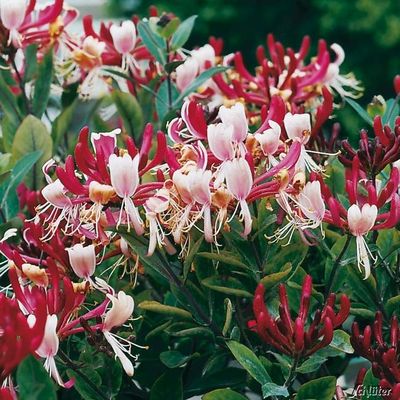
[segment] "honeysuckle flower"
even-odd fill
[[[108,299],[110,300],[112,304],[111,308],[106,312],[103,323],[103,328],[102,330],[105,338],[112,348],[116,356],[120,361],[125,371],[128,376],[133,376],[134,372],[134,368],[132,363],[127,356],[128,355],[132,357],[131,352],[131,347],[136,345],[125,339],[119,337],[110,331],[114,328],[123,325],[132,315],[134,308],[134,301],[132,297],[121,291],[119,291],[117,297],[111,294],[107,294]],[[134,357],[136,361],[137,356]]]
[[[79,278],[83,278],[87,280],[94,274],[96,265],[96,259],[95,248],[93,244],[88,245],[84,247],[81,243],[77,243],[71,247],[66,249],[68,253],[70,264],[72,268],[75,273]]]
[[[139,66],[133,55],[130,53],[134,50],[137,40],[137,36],[135,24],[132,21],[128,20],[123,22],[120,26],[115,24],[110,27],[110,33],[112,37],[114,46],[117,51],[122,55],[122,69],[124,70],[128,67],[131,71],[135,68],[139,68]]]
[[[346,295],[342,295],[340,299],[340,309],[336,314],[334,308],[336,296],[333,292],[329,295],[322,309],[317,309],[307,330],[306,329],[307,320],[310,314],[310,307],[312,288],[313,290],[311,275],[306,275],[303,282],[299,311],[297,317],[293,320],[289,305],[286,289],[282,283],[279,287],[279,314],[277,318],[273,317],[266,306],[264,298],[265,292],[265,286],[260,283],[256,290],[253,303],[253,309],[256,321],[249,321],[249,327],[258,333],[262,340],[282,352],[293,357],[299,358],[309,356],[330,344],[333,338],[334,330],[340,326],[348,317],[350,310],[350,301]]]
[[[178,88],[181,92],[190,84],[192,83],[198,74],[199,69],[199,65],[197,60],[193,58],[189,57],[180,65],[176,69],[176,84]]]
[[[254,136],[255,138],[260,144],[263,154],[268,157],[269,162],[271,166],[277,165],[278,161],[273,156],[278,149],[280,143],[281,129],[280,125],[270,119],[269,124],[270,128],[262,132],[264,133],[256,133]]]
[[[399,398],[400,394],[400,366],[399,362],[400,342],[400,333],[398,320],[395,314],[390,320],[390,324],[385,325],[383,316],[381,312],[377,312],[373,324],[365,327],[363,331],[360,328],[358,323],[354,322],[352,326],[352,334],[350,337],[351,344],[354,349],[356,354],[370,361],[373,375],[379,379],[379,386],[382,390],[386,390],[386,395],[381,397],[387,400],[395,400]],[[389,339],[383,334],[386,330],[387,327]]]
[[[58,320],[57,315],[53,314],[54,315],[48,315],[46,323],[44,336],[42,341],[36,352],[38,356],[45,359],[44,367],[49,373],[52,377],[57,383],[59,385],[67,388],[72,386],[75,381],[71,380],[66,383],[64,383],[60,375],[55,362],[55,356],[57,355],[59,348],[59,339],[57,333],[57,328]]]
[[[193,50],[192,50],[190,54],[193,59],[197,61],[199,68],[199,73],[203,72],[206,69],[211,67],[215,65],[215,51],[213,47],[209,44],[207,44],[197,49]]]
[[[335,61],[329,64],[324,81],[328,86],[332,88],[342,97],[358,98],[362,95],[363,91],[361,84],[361,82],[356,79],[352,73],[345,75],[340,75],[340,68],[345,58],[345,53],[342,47],[339,44],[335,43],[329,46],[336,55]]]
[[[298,169],[303,171],[307,170],[321,172],[321,167],[317,165],[308,153],[305,147],[309,140],[311,135],[311,118],[309,114],[295,114],[287,113],[284,118],[284,123],[285,129],[289,139],[299,142],[302,145],[301,152],[297,167]]]
[[[156,248],[157,244],[161,247],[164,243],[165,235],[162,227],[158,219],[159,215],[168,210],[170,203],[170,198],[169,189],[164,188],[157,191],[156,194],[148,199],[145,204],[144,207],[146,211],[146,218],[148,222],[149,226],[149,233],[150,237],[149,241],[148,254],[149,256],[153,254]]]
[[[66,189],[59,179],[46,185],[41,192],[46,201],[46,202],[37,208],[38,213],[37,217],[51,209],[51,212],[45,218],[44,223],[47,227],[47,232],[43,238],[43,240],[47,240],[54,236],[60,224],[65,222],[64,229],[65,232],[75,232],[79,227],[79,220],[78,215],[79,209],[79,205],[74,205],[71,200],[66,194]]]
[[[242,103],[235,103],[232,107],[228,108],[224,106],[220,107],[218,115],[224,125],[233,127],[232,136],[231,140],[237,143],[243,142],[247,136],[248,130],[248,125],[244,107]]]
[[[0,0],[0,15],[1,21],[5,28],[10,31],[9,36],[9,44],[12,43],[19,48],[21,45],[21,39],[20,34],[18,30],[24,22],[26,10],[28,5],[26,0],[17,0],[13,1],[5,0]]]
[[[210,185],[212,177],[212,172],[209,170],[204,171],[200,170],[196,170],[189,173],[189,178],[191,182],[190,187],[191,194],[193,198],[198,204],[202,205],[202,209],[199,213],[198,219],[200,216],[204,216],[204,230],[205,240],[209,242],[213,242],[213,234],[211,216],[211,196]]]
[[[111,183],[118,196],[123,199],[119,216],[117,227],[121,224],[123,213],[124,210],[127,218],[128,231],[132,223],[137,234],[140,235],[144,233],[143,222],[138,211],[133,202],[132,198],[139,184],[138,166],[139,162],[139,155],[137,155],[132,159],[129,154],[124,154],[123,156],[119,156],[112,154],[109,159],[109,164]]]
[[[311,223],[307,227],[312,229],[320,226],[323,220],[325,213],[325,204],[322,197],[320,184],[317,180],[312,182],[307,182],[303,189],[298,196],[298,203],[301,211],[308,219]]]
[[[361,272],[364,268],[365,276],[365,280],[369,277],[371,269],[369,257],[373,258],[373,257],[368,247],[364,237],[374,226],[377,216],[378,211],[376,205],[364,204],[361,209],[357,204],[353,204],[348,210],[347,217],[349,229],[352,235],[356,237],[358,267]]]
[[[207,130],[207,134],[208,144],[212,153],[221,161],[230,160],[234,157],[235,151],[232,138],[233,138],[233,125],[226,125],[222,123],[214,124],[208,126]]]
[[[240,217],[244,222],[244,227],[243,236],[246,237],[251,232],[252,222],[251,214],[246,199],[251,191],[253,183],[253,177],[249,165],[246,160],[242,158],[235,159],[226,161],[225,173],[227,189],[238,202],[241,208]]]
[[[134,48],[136,43],[137,37],[135,24],[131,20],[123,21],[121,25],[114,24],[110,27],[110,31],[113,41],[116,50],[122,54],[126,54],[131,52]]]

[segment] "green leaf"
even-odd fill
[[[166,61],[166,44],[165,40],[155,33],[150,27],[148,21],[140,21],[137,26],[139,35],[142,39],[143,43],[154,57],[155,57],[157,61],[164,65]]]
[[[43,180],[42,165],[52,157],[52,141],[51,137],[42,121],[32,115],[28,115],[19,127],[15,135],[12,147],[13,158],[16,160],[20,159],[26,156],[28,154],[39,150],[43,153],[30,174],[29,173],[27,183],[31,188],[36,189],[39,187],[38,183]]]
[[[98,395],[87,383],[83,378],[74,371],[68,368],[67,374],[70,379],[73,378],[75,382],[73,387],[80,395],[84,400],[98,400]],[[81,372],[97,387],[100,388],[102,382],[99,373],[92,368],[88,367],[84,367],[86,368],[81,368]]]
[[[32,80],[34,77],[37,71],[37,54],[38,46],[37,44],[33,44],[26,47],[25,52],[25,66],[24,77],[24,82],[28,82]]]
[[[306,383],[301,386],[297,393],[296,400],[332,400],[335,393],[336,385],[336,377],[332,376],[329,376],[310,381]]]
[[[178,105],[185,97],[194,92],[203,84],[209,79],[213,76],[219,73],[226,71],[229,68],[221,66],[217,66],[206,70],[199,75],[191,84],[189,84],[176,100],[174,104],[174,106],[178,106]]]
[[[183,400],[182,374],[182,370],[168,370],[156,380],[151,389],[149,399],[152,400],[165,400],[167,393],[168,398],[176,400]]]
[[[160,303],[156,301],[144,301],[139,304],[139,308],[148,311],[150,311],[171,316],[176,316],[185,319],[192,319],[192,315],[187,311],[180,308],[166,305]]]
[[[172,50],[176,50],[181,48],[186,43],[190,36],[193,29],[194,24],[197,17],[197,15],[193,15],[185,20],[181,23],[176,31],[172,36],[170,45]]]
[[[241,261],[238,259],[237,255],[234,254],[230,252],[221,250],[219,253],[215,253],[201,252],[197,253],[196,256],[208,259],[226,264],[231,266],[235,266],[244,269],[249,269],[249,267]]]
[[[166,64],[165,64],[164,68],[167,73],[169,74],[176,70],[176,68],[180,65],[184,63],[184,60],[179,60],[181,61],[173,61]]]
[[[7,220],[11,219],[13,217],[17,214],[19,208],[19,204],[16,192],[17,187],[41,156],[43,151],[37,151],[27,155],[16,163],[9,177],[6,181],[1,184],[0,189],[0,200],[1,198],[0,206],[6,216]]]
[[[361,118],[371,126],[373,126],[373,122],[367,111],[362,108],[357,102],[351,99],[346,97],[345,100],[357,113]]]
[[[292,270],[292,266],[290,262],[288,262],[282,267],[282,271],[270,274],[262,278],[260,282],[264,284],[264,285],[267,291],[268,290],[273,287],[285,280],[285,278],[289,275]]]
[[[180,367],[184,365],[193,358],[198,357],[199,354],[197,353],[187,356],[178,351],[174,350],[169,350],[171,351],[166,351],[161,353],[160,355],[160,359],[163,364],[169,368],[176,368]]]
[[[391,298],[386,302],[385,307],[385,311],[386,311],[388,316],[390,317],[391,316],[397,311],[400,309],[400,295],[398,295]]]
[[[22,115],[17,103],[17,98],[10,89],[4,78],[2,71],[0,69],[0,91],[1,101],[0,106],[4,113],[15,126],[22,120]]]
[[[202,398],[202,400],[247,400],[247,397],[244,396],[230,389],[217,389],[205,394]]]
[[[224,277],[215,275],[202,280],[201,283],[208,288],[218,292],[243,297],[253,298],[253,294],[252,294],[246,290],[241,281],[235,278],[231,277]]]
[[[238,342],[234,341],[225,342],[236,359],[249,374],[258,382],[262,385],[266,384],[271,382],[271,379],[265,368],[261,362],[253,352],[249,348],[242,344]]]
[[[143,116],[141,108],[136,98],[132,94],[124,92],[117,90],[112,91],[112,98],[123,121],[124,127],[128,134],[139,144],[143,127]]]
[[[267,384],[262,385],[262,389],[263,397],[264,399],[268,398],[272,396],[284,396],[286,399],[289,395],[288,389],[284,386],[281,386],[276,384],[272,382],[265,383]]]
[[[204,240],[204,236],[202,234],[199,239],[192,245],[189,251],[189,252],[183,262],[183,272],[184,280],[186,280],[191,267],[194,259],[198,252]]]
[[[319,369],[323,363],[324,364],[327,360],[328,359],[315,354],[309,358],[300,365],[296,370],[299,373],[303,374],[307,374],[315,371]]]
[[[63,138],[68,134],[70,127],[74,117],[75,111],[79,102],[76,100],[64,109],[62,111],[53,122],[52,126],[51,135],[53,140],[54,148],[58,148],[61,140]]]
[[[395,121],[400,111],[400,107],[398,103],[399,102],[394,99],[389,99],[386,103],[386,111],[383,116],[382,119],[382,123],[385,125],[389,125],[393,130],[395,123]]]
[[[374,395],[368,391],[372,389],[380,387],[379,383],[379,379],[376,378],[373,374],[371,369],[369,369],[366,374],[363,381],[363,388],[362,395],[361,400],[382,400],[381,396]]]
[[[350,354],[354,353],[354,350],[350,342],[350,335],[344,331],[342,330],[335,330],[334,333],[333,338],[329,346],[330,347],[345,353]]]
[[[18,367],[16,375],[17,381],[19,388],[19,400],[56,400],[57,397],[54,385],[49,375],[40,361],[36,360],[33,356],[28,356]]]
[[[34,115],[40,118],[46,110],[50,93],[51,85],[53,77],[53,52],[51,49],[43,58],[42,62],[38,65],[38,75],[35,81],[34,93],[32,103],[32,110]]]

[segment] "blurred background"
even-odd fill
[[[346,59],[341,68],[342,73],[353,71],[358,79],[363,82],[366,94],[358,101],[365,107],[375,94],[381,94],[386,99],[394,97],[392,80],[394,76],[400,73],[400,0],[207,0],[68,0],[68,3],[80,9],[82,15],[88,13],[94,14],[96,18],[109,19],[128,18],[135,14],[147,17],[150,4],[157,6],[160,12],[172,12],[182,19],[197,13],[198,17],[188,48],[204,44],[211,35],[224,38],[224,54],[241,49],[249,67],[256,66],[255,49],[260,44],[265,44],[266,35],[271,32],[287,47],[298,49],[303,36],[307,34],[311,36],[313,46],[311,54],[315,54],[318,38],[324,38],[329,43],[340,43],[346,52]],[[338,112],[339,119],[345,122],[346,136],[353,136],[363,125],[349,106]]]
[[[162,11],[172,12],[182,19],[194,14],[199,16],[189,45],[200,45],[206,42],[211,35],[224,38],[226,53],[240,49],[244,54],[247,62],[255,64],[255,50],[258,44],[265,44],[266,34],[272,32],[284,45],[297,49],[303,36],[307,34],[311,36],[315,50],[319,38],[324,38],[330,43],[338,42],[345,49],[346,57],[343,72],[353,71],[359,79],[368,84],[363,101],[367,104],[374,94],[381,94],[385,97],[393,97],[392,78],[400,72],[400,0],[244,0],[108,0],[108,14],[114,17],[129,16],[135,13],[145,16],[150,5],[154,4]]]

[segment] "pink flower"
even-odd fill
[[[324,217],[325,213],[325,204],[322,197],[321,192],[321,187],[319,181],[315,181],[311,182],[308,182],[300,193],[298,200],[301,210],[305,215],[308,218],[312,221],[312,224],[307,227],[311,228],[315,228],[320,225]]]
[[[224,125],[233,127],[232,140],[237,143],[243,142],[246,138],[248,133],[248,125],[244,107],[242,103],[237,103],[230,108],[226,108],[225,106],[221,106],[219,110],[219,116],[221,120]]]
[[[238,200],[241,208],[240,218],[244,220],[244,229],[243,236],[247,236],[251,232],[252,220],[251,215],[246,199],[252,189],[253,181],[252,175],[248,162],[243,158],[226,161],[225,173],[227,188],[234,198]]]
[[[136,155],[133,160],[129,154],[124,154],[123,156],[119,156],[112,154],[109,159],[109,164],[111,183],[118,196],[123,199],[121,210],[117,226],[119,226],[122,220],[122,211],[125,210],[127,218],[128,231],[130,228],[130,221],[131,221],[137,234],[139,235],[143,234],[143,223],[138,211],[135,206],[131,198],[134,194],[139,184],[139,175],[138,171],[139,155]]]
[[[304,145],[309,141],[311,130],[311,120],[309,114],[295,114],[287,113],[284,118],[284,124],[288,137],[294,141],[298,141]]]
[[[179,65],[176,69],[176,84],[178,88],[182,92],[190,84],[191,84],[198,74],[199,70],[199,64],[195,59],[191,58],[187,58],[183,64]]]
[[[363,267],[365,271],[365,280],[370,276],[370,263],[369,256],[373,258],[364,238],[364,237],[374,226],[377,216],[378,211],[376,205],[370,205],[365,203],[360,210],[359,205],[353,204],[348,210],[347,215],[349,230],[356,238],[358,267],[360,272]]]
[[[112,37],[115,49],[122,54],[127,54],[131,52],[134,48],[136,44],[137,38],[136,30],[135,26],[133,22],[129,20],[123,22],[120,26],[113,24],[110,29],[110,33]]]
[[[215,51],[213,47],[209,44],[205,45],[192,51],[191,52],[191,57],[195,60],[196,60],[199,66],[199,71],[200,73],[204,71],[206,69],[210,67],[215,65]]]
[[[0,13],[1,21],[5,28],[10,31],[9,42],[14,42],[14,45],[20,45],[20,35],[18,30],[24,22],[27,5],[27,0],[0,0]]]
[[[209,125],[207,130],[208,142],[211,151],[219,160],[223,161],[232,159],[234,156],[234,152],[235,152],[232,141],[234,127],[231,125],[226,125],[222,123],[217,124]]]
[[[280,125],[275,122],[271,120],[269,122],[270,128],[266,130],[262,133],[257,133],[254,135],[255,139],[259,142],[264,155],[267,156],[271,165],[275,165],[279,162],[272,156],[274,155],[278,149],[280,142],[281,129]]]
[[[72,386],[75,381],[71,380],[66,383],[63,382],[56,365],[55,361],[55,357],[58,352],[59,346],[59,339],[57,333],[57,328],[58,320],[57,315],[53,314],[54,315],[48,315],[46,323],[44,336],[42,341],[39,347],[36,351],[39,357],[45,358],[44,368],[45,368],[56,382],[60,386],[68,388]],[[34,322],[34,318],[30,321]]]
[[[124,369],[128,376],[132,376],[134,373],[134,368],[132,363],[126,355],[130,355],[132,345],[134,344],[125,339],[119,337],[110,331],[114,328],[123,325],[132,315],[134,308],[134,301],[132,297],[120,291],[117,296],[109,294],[106,296],[111,300],[112,306],[110,310],[106,312],[103,324],[103,333],[105,338],[112,348],[116,356],[120,361]]]
[[[96,258],[95,249],[93,244],[87,246],[83,246],[82,244],[78,243],[71,247],[66,249],[68,253],[69,259],[71,266],[75,273],[79,278],[89,279],[93,274],[95,270],[96,264]]]

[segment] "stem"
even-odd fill
[[[299,362],[299,358],[297,355],[293,360],[293,362],[290,370],[289,375],[284,384],[284,388],[285,386],[288,390],[290,388],[294,381],[296,377],[296,370]]]
[[[88,386],[99,396],[99,399],[108,400],[108,398],[99,389],[85,374],[81,372],[78,366],[70,359],[66,353],[65,353],[60,349],[59,348],[58,354],[59,358],[79,376],[83,379]]]
[[[172,109],[172,94],[171,77],[170,72],[167,72],[167,80],[168,98],[168,111],[171,111]],[[169,61],[170,46],[169,41],[170,40],[166,39],[166,48],[168,60]]]
[[[253,347],[245,331],[243,314],[241,309],[240,306],[239,298],[237,297],[236,296],[235,303],[236,308],[235,312],[236,320],[238,324],[239,328],[240,331],[247,346],[253,351]]]
[[[169,264],[168,260],[159,252],[160,258],[163,262],[163,266],[166,272],[169,276],[173,283],[178,287],[189,303],[204,322],[205,324],[209,326],[212,331],[217,335],[222,335],[220,330],[216,324],[209,318],[195,299],[192,294],[177,275],[174,272]]]
[[[348,235],[345,244],[336,259],[333,265],[325,290],[325,299],[328,297],[332,289],[336,276],[338,268],[343,257],[350,243],[351,239],[351,235]]]

